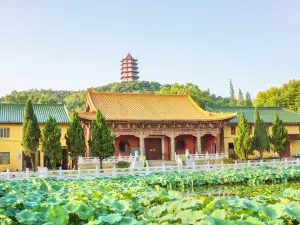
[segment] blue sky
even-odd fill
[[[141,80],[157,81],[163,84],[177,82],[182,83],[191,82],[198,85],[201,89],[209,89],[218,95],[229,96],[229,79],[232,79],[236,92],[241,88],[244,92],[249,91],[253,98],[259,90],[264,90],[272,86],[278,86],[292,79],[300,79],[300,1],[265,0],[241,1],[237,0],[197,1],[154,0],[150,1],[133,0],[121,1],[77,1],[73,0],[23,1],[1,0],[0,5],[0,96],[9,93],[13,90],[26,90],[32,88],[68,89],[77,90],[119,81],[120,75],[120,60],[129,52],[139,60],[140,74]]]

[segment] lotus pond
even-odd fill
[[[0,225],[6,225],[10,224],[61,225],[70,224],[75,225],[84,224],[88,225],[109,224],[166,224],[226,225],[237,224],[253,225],[274,224],[300,224],[300,167],[289,169],[274,169],[268,168],[225,171],[218,171],[206,173],[158,173],[143,177],[120,177],[115,179],[107,178],[101,178],[93,180],[48,180],[39,179],[19,182],[9,181],[0,181]],[[224,193],[235,196],[207,196],[208,193]]]

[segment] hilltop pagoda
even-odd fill
[[[138,65],[137,61],[139,60],[135,59],[128,53],[128,54],[121,62],[121,82],[126,83],[134,82],[138,80],[139,78],[138,73],[139,73],[137,65]]]

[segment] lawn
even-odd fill
[[[58,225],[69,224],[86,224],[90,225],[99,224],[183,224],[220,225],[243,224],[249,225],[272,224],[299,224],[300,220],[300,167],[289,169],[275,169],[269,168],[221,171],[194,173],[157,173],[142,177],[101,178],[93,180],[63,180],[39,179],[19,182],[5,181],[0,183],[0,217],[1,225],[12,224]],[[228,196],[213,196],[217,194],[225,194]]]

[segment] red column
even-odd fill
[[[220,153],[221,151],[221,139],[220,134],[217,134],[216,141],[216,151]]]

